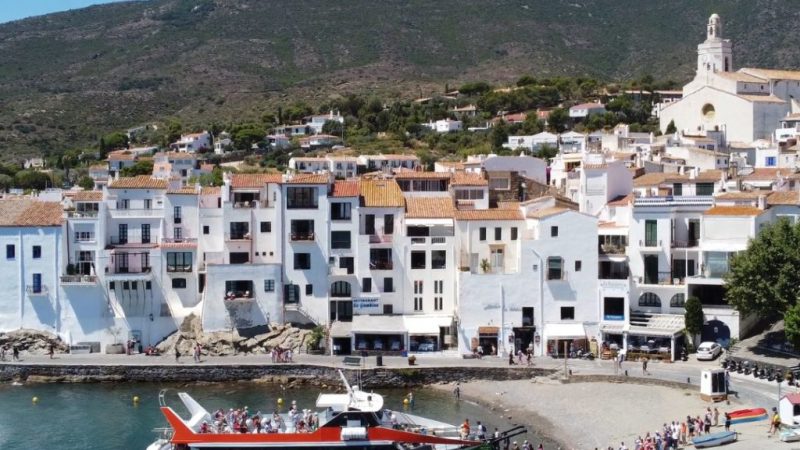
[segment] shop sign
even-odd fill
[[[365,298],[353,298],[352,302],[353,304],[353,313],[359,314],[380,313],[380,303],[379,298],[375,297],[369,297]]]

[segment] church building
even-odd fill
[[[683,98],[664,106],[660,116],[660,128],[664,133],[672,120],[677,129],[687,135],[704,135],[710,131],[722,131],[727,142],[751,143],[758,139],[770,139],[784,117],[790,112],[800,112],[795,100],[800,94],[800,71],[748,68],[733,71],[733,50],[731,40],[723,38],[723,25],[719,14],[712,14],[708,20],[706,41],[698,45],[697,67],[695,78],[683,87]]]

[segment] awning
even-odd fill
[[[646,320],[638,321],[634,324],[631,324],[628,330],[628,334],[633,335],[650,336],[671,337],[683,331],[685,327],[685,320],[683,315],[675,314],[652,314]]]
[[[404,320],[406,328],[410,335],[438,335],[440,332],[440,327],[449,327],[452,323],[452,317],[448,316],[431,317],[421,316],[405,316]]]
[[[549,340],[556,339],[586,339],[586,333],[582,323],[551,323],[549,324],[545,324],[544,332],[545,338]]]
[[[399,315],[354,315],[352,322],[352,333],[357,334],[404,334],[406,331],[403,316]]]
[[[622,334],[626,332],[628,327],[627,325],[622,323],[618,324],[611,324],[605,323],[600,326],[600,331],[604,333],[613,334]]]
[[[480,326],[482,327],[478,327],[478,334],[481,335],[495,335],[495,336],[499,334],[499,327],[491,326]]]
[[[335,321],[331,326],[330,333],[331,337],[349,337],[352,329],[352,323],[350,322]]]

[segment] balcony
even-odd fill
[[[224,301],[231,304],[242,303],[249,303],[255,301],[254,295],[248,291],[243,292],[231,292],[227,293],[224,297]]]
[[[98,277],[94,275],[63,275],[59,278],[62,285],[73,286],[79,286],[90,287],[96,285]]]
[[[601,244],[599,247],[599,254],[618,255],[624,255],[626,251],[626,246],[619,244],[614,244],[609,243],[605,244]]]
[[[640,240],[639,243],[640,250],[645,251],[658,251],[662,247],[663,241],[659,240]]]
[[[292,242],[300,242],[315,241],[315,234],[312,230],[311,232],[289,232],[289,240]]]
[[[660,285],[664,286],[675,285],[683,285],[686,279],[682,278],[677,278],[672,276],[674,275],[670,272],[658,272],[656,277],[637,277],[638,284],[651,285]]]
[[[250,233],[226,233],[225,236],[225,240],[228,241],[251,241],[252,237]]]
[[[147,248],[156,247],[156,243],[152,237],[148,239],[142,239],[141,238],[139,242],[135,242],[128,237],[124,236],[108,236],[108,242],[106,248],[110,248],[119,247],[123,246],[129,248],[134,248],[138,247]]]
[[[48,296],[48,290],[47,286],[43,285],[38,286],[30,285],[26,285],[26,293],[30,296],[39,296],[44,297]]]
[[[412,237],[411,240],[411,244],[414,245],[425,245],[427,242],[427,238],[423,237]]]
[[[160,217],[164,217],[164,208],[145,208],[127,209],[109,208],[108,210],[112,218],[139,218]]]
[[[330,264],[332,265],[329,265],[329,276],[346,276],[352,273],[348,268],[344,267],[344,268],[334,264]]]
[[[370,260],[370,270],[393,270],[393,264],[391,260]]]
[[[266,200],[252,199],[254,200],[238,200],[234,199],[234,200],[230,202],[231,207],[235,209],[252,209],[267,208],[270,206]]]
[[[698,247],[699,243],[699,239],[693,238],[695,239],[681,240],[676,239],[671,241],[671,248],[694,248]]]
[[[66,212],[68,218],[77,219],[96,219],[98,216],[98,211],[94,210],[95,211],[84,211],[70,210]]]
[[[392,243],[392,239],[393,235],[389,234],[369,234],[369,244],[377,244]]]

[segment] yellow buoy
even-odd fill
[[[134,396],[132,400],[133,400],[134,403],[138,403],[140,399],[138,396]]]
[[[34,396],[32,399],[32,402],[35,403],[33,404],[38,403],[39,399],[38,397]]]
[[[405,405],[408,405],[409,403],[409,401],[406,397],[403,401],[404,406]]]
[[[277,401],[278,404],[283,404],[283,400],[282,398],[278,398]]]

